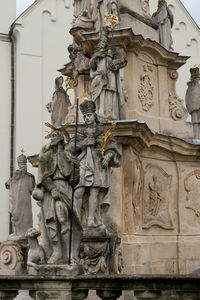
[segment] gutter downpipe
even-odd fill
[[[15,60],[14,54],[15,56],[15,45],[14,41],[12,25],[11,28],[9,32],[9,38],[11,45],[11,106],[10,133],[10,178],[12,178],[14,171],[14,139],[15,121],[15,68],[14,64]],[[10,212],[9,217],[9,234],[11,234],[13,232],[11,219],[12,217]]]

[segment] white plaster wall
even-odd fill
[[[71,0],[38,0],[15,22],[14,33],[16,40],[16,142],[15,146],[16,154],[16,158],[20,153],[20,151],[23,147],[26,155],[32,155],[38,153],[43,145],[48,142],[44,137],[47,133],[48,129],[44,126],[44,122],[51,120],[45,106],[51,99],[54,90],[55,82],[55,78],[61,74],[55,70],[62,67],[68,60],[68,54],[67,47],[72,42],[72,38],[69,32],[71,25],[72,15],[73,13]],[[34,221],[34,226],[37,226],[37,214],[38,208],[33,199]],[[33,169],[29,163],[28,171],[32,173],[37,177],[37,169]]]
[[[177,87],[177,93],[180,98],[185,99],[185,94],[187,87],[187,83],[190,78],[190,74],[189,69],[196,64],[200,64],[199,54],[200,48],[200,30],[199,28],[184,7],[180,1],[181,0],[167,0],[167,2],[172,11],[174,15],[174,25],[172,31],[173,43],[174,51],[179,53],[181,55],[189,56],[191,57],[184,66],[179,69],[179,78],[177,82],[176,89]],[[151,13],[155,12],[157,9],[157,5],[158,1],[156,0],[149,0]]]
[[[11,68],[10,65],[10,43],[7,35],[0,35],[0,64],[1,68],[0,75],[0,128],[0,135],[1,147],[0,151],[1,155],[0,176],[0,222],[1,220],[0,229],[0,241],[7,239],[8,234],[9,230],[9,216],[8,212],[9,202],[9,192],[5,188],[5,183],[9,178],[10,154],[10,110],[11,104],[10,79],[11,75],[10,72]]]
[[[11,25],[14,21],[16,17],[16,1],[14,0],[0,0],[0,33],[8,33]]]

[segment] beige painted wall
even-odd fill
[[[0,242],[3,238],[5,239],[7,237],[9,228],[9,217],[8,213],[9,201],[9,194],[5,188],[4,183],[8,180],[9,176],[10,146],[10,108],[11,104],[10,81],[11,74],[10,73],[11,68],[10,65],[10,44],[8,36],[0,34],[0,64],[1,68],[0,77],[0,105],[1,109],[0,112],[0,124],[1,152],[1,156],[0,179],[0,193],[1,197],[0,208],[1,206],[0,213],[0,218],[1,222],[0,231]]]
[[[14,21],[16,17],[16,1],[14,0],[0,0],[0,8],[1,6],[0,13],[0,33],[8,33],[11,25]]]

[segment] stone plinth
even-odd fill
[[[31,267],[29,267],[29,274],[31,275],[50,276],[54,276],[55,274],[58,276],[60,276],[71,277],[80,275],[84,273],[83,270],[82,266],[80,264],[62,265],[52,265],[48,264],[50,265],[37,265],[37,270]]]
[[[108,234],[105,229],[101,230],[102,229],[91,228],[87,228],[89,229],[84,230],[83,235],[79,249],[79,262],[83,267],[85,274],[110,274],[114,273],[116,274],[122,271],[120,251],[119,252],[121,240],[116,234]]]

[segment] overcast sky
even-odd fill
[[[184,5],[192,16],[199,26],[200,26],[200,0],[182,0],[182,1]],[[23,12],[26,8],[34,2],[34,0],[17,0],[17,16]]]

